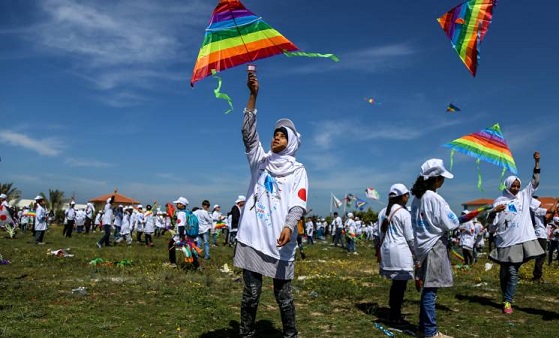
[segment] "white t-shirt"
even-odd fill
[[[130,221],[131,215],[127,212],[125,212],[123,216],[121,226],[120,233],[123,235],[129,234],[131,230]]]
[[[459,229],[461,230],[460,235],[460,246],[470,250],[474,249],[473,248],[475,243],[476,235],[475,226],[473,221],[469,221],[460,225]]]
[[[152,211],[150,210],[144,214],[145,225],[144,228],[144,232],[151,234],[152,233],[155,231],[155,222],[154,217],[155,217]]]
[[[104,208],[104,212],[102,218],[102,223],[103,225],[112,224],[113,218],[113,212],[112,207],[110,203],[106,203]]]
[[[414,237],[411,220],[411,216],[408,210],[398,205],[392,205],[392,212],[393,214],[387,230],[383,235],[384,237],[381,248],[381,269],[389,271],[414,271],[414,265],[412,252],[407,242],[413,243]],[[383,222],[386,217],[386,207],[379,214],[379,225]]]
[[[297,206],[305,210],[307,206],[308,178],[306,170],[302,166],[289,175],[283,176],[274,176],[267,171],[262,163],[266,155],[260,143],[259,146],[253,148],[247,155],[252,177],[247,195],[246,204],[242,212],[237,235],[238,241],[268,256],[285,261],[294,261],[297,233],[296,229],[292,232],[291,239],[287,244],[280,248],[276,246],[277,241],[284,226],[289,210]]]
[[[207,211],[201,208],[202,209],[197,209],[194,213],[198,218],[199,227],[199,231],[198,232],[200,235],[205,233],[210,230],[211,230],[213,222],[212,218]]]
[[[494,206],[501,204],[505,204],[505,209],[501,212],[497,213],[491,227],[491,230],[495,229],[495,241],[496,247],[501,248],[507,247],[518,244],[537,239],[529,211],[533,194],[536,190],[530,182],[523,190],[519,191],[514,199],[508,198],[503,196],[498,198],[494,201]]]
[[[39,204],[37,204],[37,207],[35,211],[36,213],[36,217],[35,230],[39,231],[43,231],[47,229],[47,220],[46,222],[47,216],[46,209]]]
[[[429,252],[440,238],[444,238],[449,231],[456,229],[459,225],[458,217],[450,208],[446,201],[434,191],[429,190],[424,193],[421,199],[414,198],[411,205],[411,215],[412,225],[414,232],[415,243],[417,259],[422,262],[426,257]]]

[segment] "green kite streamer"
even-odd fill
[[[283,51],[284,55],[288,57],[296,56],[313,57],[329,58],[338,63],[339,59],[336,55],[330,53],[326,54],[317,53],[313,53],[298,51]]]
[[[232,101],[230,97],[226,94],[221,92],[222,80],[217,74],[216,76],[216,70],[212,68],[211,72],[214,78],[216,78],[218,82],[218,85],[216,89],[214,89],[214,93],[216,98],[218,99],[222,99],[227,101],[230,107],[231,108],[224,113],[226,114],[230,113],[233,109]]]

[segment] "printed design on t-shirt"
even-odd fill
[[[424,221],[425,216],[426,215],[422,212],[421,211],[418,218],[413,217],[412,220],[412,226],[414,229],[418,229],[425,228],[426,224],[425,219]],[[415,210],[412,209],[412,213],[414,214],[416,213]]]
[[[457,216],[452,212],[448,212],[447,216],[449,220],[451,220],[453,224],[458,224],[459,222]]]
[[[258,219],[269,227],[272,227],[271,215],[279,206],[281,188],[278,183],[278,179],[272,176],[264,169],[258,180],[255,188],[253,205],[252,205],[251,209],[255,209]],[[262,197],[265,197],[268,203],[263,202]]]
[[[307,193],[305,188],[301,188],[298,192],[298,196],[301,200],[306,202],[307,198]]]

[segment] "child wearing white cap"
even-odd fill
[[[103,245],[108,247],[110,244],[110,237],[113,219],[113,213],[112,204],[114,201],[115,195],[113,195],[107,199],[103,212],[101,219],[104,231],[104,235],[96,244],[99,249],[101,249]]]
[[[239,195],[235,201],[235,205],[232,208],[229,214],[230,221],[229,219],[228,221],[229,235],[226,239],[226,243],[224,244],[228,244],[231,246],[236,243],[236,238],[241,212],[246,202],[246,197],[243,195]]]
[[[39,195],[35,197],[35,224],[34,228],[35,236],[35,244],[44,244],[44,235],[47,229],[47,212],[45,207],[46,203],[45,198]]]
[[[405,321],[402,316],[401,309],[408,280],[413,279],[415,248],[413,231],[411,221],[411,216],[406,207],[409,197],[409,192],[406,186],[400,183],[397,183],[391,186],[388,197],[388,206],[379,212],[379,221],[380,227],[379,231],[380,253],[380,274],[392,280],[389,296],[389,305],[390,309],[388,321],[398,325],[404,324]]]
[[[294,277],[294,269],[297,232],[295,228],[297,222],[303,215],[307,207],[308,186],[307,173],[303,165],[296,161],[295,155],[300,144],[300,135],[291,121],[287,119],[280,119],[276,123],[270,151],[265,152],[260,142],[256,126],[256,100],[259,88],[259,84],[254,72],[249,72],[247,84],[250,94],[244,113],[242,132],[247,158],[252,176],[247,195],[247,204],[243,209],[238,231],[234,262],[235,266],[243,269],[244,286],[241,307],[240,336],[245,337],[255,336],[255,321],[262,288],[262,276],[273,277],[274,294],[281,313],[284,337],[297,337],[297,331],[291,281]]]
[[[443,186],[445,178],[453,178],[452,174],[445,169],[442,159],[430,159],[421,166],[420,174],[411,190],[414,197],[411,206],[411,219],[414,232],[414,241],[416,252],[416,258],[420,267],[417,272],[416,277],[419,286],[423,285],[420,303],[420,315],[418,329],[418,334],[427,337],[450,337],[441,333],[438,329],[436,321],[436,312],[435,308],[437,291],[439,287],[451,287],[453,284],[452,269],[447,249],[449,233],[459,226],[458,218],[443,198],[436,191]]]

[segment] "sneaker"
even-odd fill
[[[512,304],[509,302],[504,302],[503,308],[502,312],[506,314],[512,314],[513,312]]]
[[[100,250],[102,247],[103,246],[99,243],[96,243],[97,246]]]
[[[442,333],[439,331],[438,333],[433,336],[429,336],[432,337],[447,338],[453,338],[452,336],[446,335]]]

